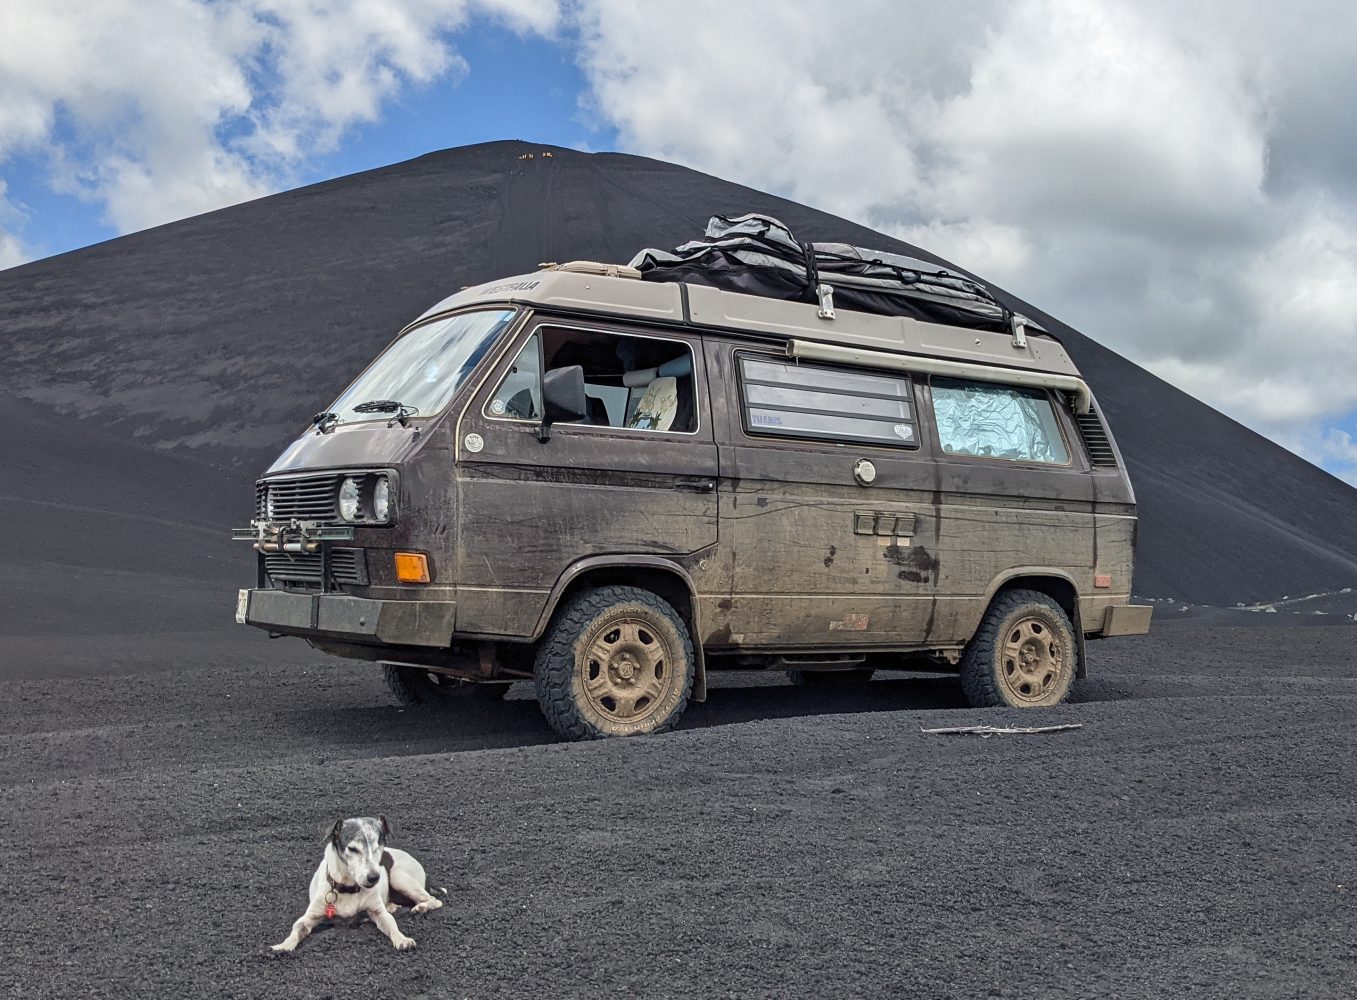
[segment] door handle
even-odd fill
[[[708,494],[714,492],[716,485],[715,479],[701,479],[699,480],[680,480],[674,484],[674,489],[682,491],[703,494]]]

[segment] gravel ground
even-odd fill
[[[433,713],[395,708],[372,667],[306,658],[299,644],[275,644],[277,658],[223,667],[218,656],[169,671],[150,645],[142,669],[90,677],[84,668],[0,681],[3,879],[10,908],[0,994],[12,997],[514,997],[519,996],[1350,997],[1357,993],[1356,922],[1357,626],[1244,628],[1170,625],[1151,637],[1092,645],[1093,673],[1074,703],[1020,720],[1083,723],[1082,730],[1046,736],[976,738],[921,735],[920,726],[1003,722],[1014,713],[965,709],[954,678],[904,676],[828,693],[753,675],[730,675],[673,735],[593,744],[557,744],[521,684],[507,701]],[[450,895],[448,907],[423,917],[398,917],[419,948],[397,954],[371,926],[319,930],[288,958],[270,953],[302,908],[324,828],[339,816],[381,812]]]

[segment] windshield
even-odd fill
[[[418,416],[434,415],[443,408],[497,337],[509,324],[516,313],[512,310],[495,310],[460,314],[417,327],[394,341],[333,404],[331,410],[343,422],[392,418],[395,406],[376,408],[363,406],[374,401],[391,401]]]

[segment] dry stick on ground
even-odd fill
[[[1035,727],[997,727],[985,725],[948,727],[929,729],[920,728],[920,732],[928,734],[976,734],[986,738],[992,735],[1001,734],[1038,734],[1051,733],[1082,728],[1082,724],[1074,723]]]

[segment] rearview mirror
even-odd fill
[[[543,378],[543,404],[544,414],[537,438],[542,441],[549,441],[551,424],[560,421],[568,422],[584,418],[588,414],[583,371],[579,364],[550,370]]]

